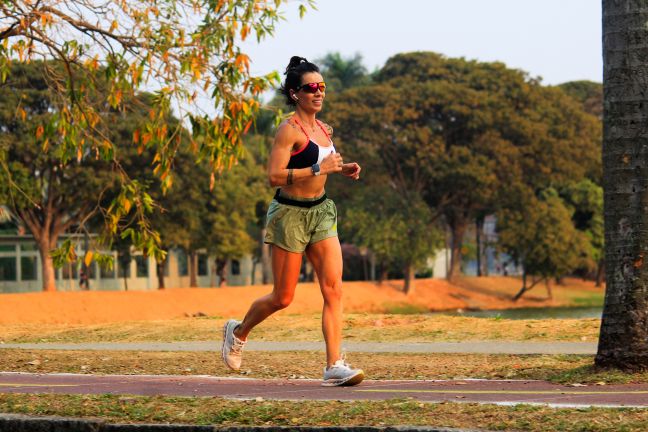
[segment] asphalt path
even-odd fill
[[[155,395],[209,397],[250,400],[376,400],[407,398],[428,403],[451,402],[493,403],[502,405],[529,404],[539,404],[560,407],[585,407],[594,406],[617,407],[648,407],[648,384],[601,385],[581,386],[560,385],[542,381],[526,380],[366,380],[356,387],[322,387],[320,380],[308,380],[225,378],[208,376],[49,374],[40,374],[5,372],[0,374],[0,393],[112,394],[127,395]]]

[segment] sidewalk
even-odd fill
[[[439,342],[431,343],[401,343],[351,342],[343,343],[343,348],[350,352],[381,353],[452,353],[499,354],[569,354],[592,355],[596,353],[597,344],[585,342],[533,342],[503,341],[496,341]],[[220,351],[221,341],[200,341],[198,342],[174,342],[164,343],[160,342],[108,343],[42,343],[0,344],[0,349],[86,350],[137,351]],[[250,341],[246,346],[246,350],[251,351],[325,351],[324,342],[276,342]]]
[[[232,399],[279,400],[336,400],[340,401],[363,400],[386,400],[396,398],[408,398],[429,403],[454,402],[465,402],[507,405],[524,404],[539,404],[557,407],[648,407],[648,384],[570,386],[541,381],[529,380],[367,380],[355,387],[323,387],[320,380],[226,378],[207,376],[43,374],[0,372],[0,393],[107,394],[166,395],[200,397],[219,397]]]

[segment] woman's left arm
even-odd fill
[[[350,162],[352,163],[346,163],[342,165],[342,169],[341,174],[342,174],[355,180],[358,180],[361,170],[361,168],[359,164],[355,162]]]
[[[361,169],[360,164],[353,162],[349,163],[343,164],[341,174],[345,176],[349,177],[355,180],[358,180]],[[332,143],[333,128],[328,124],[324,122],[320,122],[326,131],[329,139]]]

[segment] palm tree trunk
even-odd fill
[[[645,24],[648,20],[648,9],[643,2],[627,0],[603,0],[604,109],[603,156],[606,292],[598,349],[595,361],[598,366],[637,369],[648,367],[648,282],[648,214],[645,210],[648,206],[648,170],[646,145],[648,130],[644,126],[648,121],[648,95],[645,91],[648,63],[644,59],[645,48],[648,43]]]

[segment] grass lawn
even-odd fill
[[[60,415],[74,417],[97,417],[113,423],[164,423],[211,424],[223,426],[240,425],[285,426],[308,425],[312,426],[357,425],[377,426],[388,425],[418,425],[489,430],[560,431],[645,431],[648,427],[648,411],[641,409],[615,409],[601,408],[569,409],[555,409],[539,406],[520,405],[511,407],[490,405],[451,403],[422,403],[411,400],[398,399],[381,402],[343,402],[339,401],[321,402],[287,402],[258,400],[240,401],[210,398],[119,396],[114,395],[84,396],[0,394],[0,411],[5,412],[44,415]]]
[[[347,314],[344,318],[343,336],[346,341],[401,342],[426,342],[484,340],[535,341],[584,341],[595,342],[598,338],[600,319],[573,319],[511,320],[496,318],[477,318],[419,314]],[[29,342],[123,342],[154,341],[158,342],[215,340],[221,338],[221,327],[225,320],[221,317],[193,317],[181,319],[158,321],[144,321],[78,325],[60,324],[9,324],[0,326],[0,341],[6,343]],[[322,341],[320,314],[299,315],[281,314],[271,317],[255,329],[250,337],[255,340],[266,341]]]

